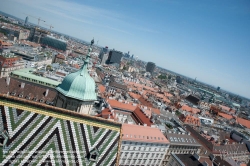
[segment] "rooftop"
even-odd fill
[[[132,141],[143,142],[160,143],[168,144],[169,142],[158,128],[154,128],[146,126],[135,125],[129,124],[123,124],[122,127],[122,140],[125,141],[127,140]]]
[[[33,102],[18,98],[0,95],[0,127],[4,132],[5,136],[10,137],[5,145],[0,147],[0,152],[2,155],[4,150],[8,152],[1,158],[0,165],[13,165],[13,159],[18,155],[22,166],[30,163],[28,162],[33,162],[37,165],[43,165],[45,158],[49,163],[47,164],[52,165],[56,163],[59,165],[70,165],[74,162],[78,162],[81,165],[91,165],[95,164],[100,165],[114,165],[118,161],[117,157],[119,150],[120,135],[121,129],[121,124],[95,117],[81,114],[63,109]],[[89,160],[92,149],[98,149],[99,156],[93,161]],[[65,152],[72,152],[72,157]],[[23,151],[26,155],[20,155]],[[39,154],[38,158],[34,156]],[[83,152],[86,155],[82,155]]]
[[[120,109],[124,110],[131,111],[131,112],[135,110],[137,106],[132,104],[132,103],[127,102],[127,103],[120,101],[118,101],[113,99],[109,99],[108,98],[107,103],[109,103],[112,108],[116,109]]]
[[[40,76],[38,76],[32,73],[32,71],[35,69],[31,68],[26,68],[18,70],[12,72],[12,75],[19,75],[17,76],[28,78],[32,80],[32,79],[35,80],[45,82],[52,85],[57,86],[59,83],[60,85],[60,82]]]
[[[179,159],[185,166],[204,166],[191,154],[173,154],[174,157],[178,157],[175,159]]]
[[[189,145],[202,146],[190,135],[184,134],[170,133],[166,133],[166,136],[171,144],[187,145]]]

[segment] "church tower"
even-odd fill
[[[90,47],[88,51],[88,54],[85,60],[83,65],[79,71],[70,74],[65,77],[61,84],[59,84],[56,88],[57,92],[58,92],[57,96],[55,100],[55,106],[58,107],[63,108],[77,112],[85,114],[91,114],[91,111],[94,103],[97,99],[96,88],[95,82],[88,72],[88,66],[90,55],[91,51],[92,53],[92,48]],[[91,45],[93,44],[93,40],[92,39]]]

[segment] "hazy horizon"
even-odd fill
[[[14,0],[5,1],[1,0],[0,10],[16,17],[25,19],[26,13],[46,20],[46,24],[53,24],[54,30],[86,41],[90,41],[94,37],[96,41],[99,41],[98,45],[107,46],[123,52],[129,52],[145,61],[151,61],[156,63],[156,65],[186,76],[192,78],[196,77],[201,81],[214,86],[219,86],[223,89],[250,99],[250,76],[250,54],[250,1],[244,0],[240,1],[228,0],[195,1],[173,0],[138,0],[116,1],[112,0],[100,1],[84,0],[86,1],[74,0],[70,1],[60,0],[49,1],[27,0],[22,1]],[[29,22],[37,24],[37,20],[29,16]]]

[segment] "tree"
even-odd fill
[[[52,66],[51,65],[47,65],[46,67],[46,71],[52,71]]]
[[[162,79],[166,79],[167,77],[164,75],[159,75],[158,78],[162,80]]]

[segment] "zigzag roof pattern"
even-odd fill
[[[51,106],[46,108],[42,105],[35,107],[35,105],[29,105],[14,100],[16,98],[3,98],[3,95],[0,95],[0,131],[8,134],[7,142],[4,146],[0,146],[0,158],[2,158],[0,165],[10,165],[15,164],[22,165],[26,165],[31,162],[35,165],[44,165],[47,163],[50,165],[108,165],[112,166],[118,164],[118,155],[120,143],[121,124],[112,122],[98,118],[77,114],[71,114],[66,110],[55,108],[53,110]],[[98,151],[98,156],[94,156],[95,160],[91,160],[92,151]]]

